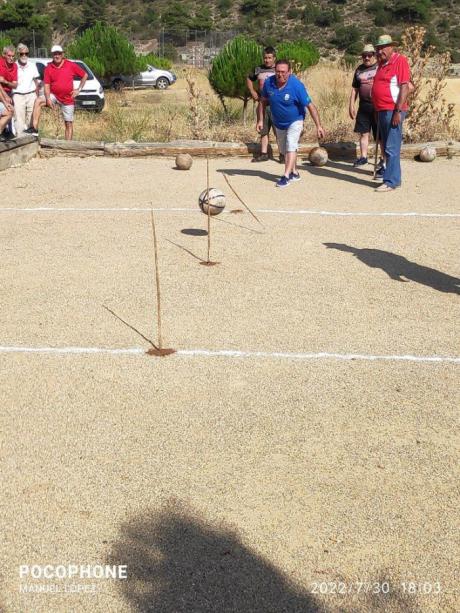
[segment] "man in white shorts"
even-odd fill
[[[60,106],[65,124],[65,140],[71,140],[73,136],[73,124],[75,103],[75,99],[83,88],[87,78],[86,72],[75,63],[64,58],[62,46],[54,45],[51,50],[53,60],[46,66],[44,74],[44,96],[37,99],[34,108],[31,127],[24,132],[38,136],[38,128],[42,107],[46,106],[54,109],[56,104]],[[79,88],[74,88],[74,79],[81,79]]]
[[[266,79],[262,92],[261,103],[259,107],[257,128],[259,132],[263,128],[265,108],[269,105],[271,110],[272,120],[275,125],[280,153],[285,156],[285,173],[276,183],[276,187],[287,187],[291,182],[300,180],[300,176],[296,171],[296,162],[298,145],[307,108],[315,124],[318,138],[324,138],[325,132],[321,125],[319,115],[317,110],[301,81],[291,73],[288,60],[277,60],[275,68],[275,75]]]
[[[39,84],[39,74],[36,64],[29,61],[29,50],[25,44],[19,44],[17,48],[18,61],[16,62],[18,69],[17,85],[13,91],[15,130],[17,136],[21,136],[28,127],[32,116],[34,104],[38,94]]]

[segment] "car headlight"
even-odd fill
[[[102,94],[103,92],[104,91],[102,86],[100,86],[99,90],[99,94]]]

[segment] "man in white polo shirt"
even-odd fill
[[[16,62],[18,67],[18,76],[17,87],[13,90],[14,112],[16,136],[21,136],[29,126],[35,101],[37,97],[39,88],[39,74],[35,63],[29,62],[29,50],[27,46],[23,44],[19,44],[17,48],[18,61]]]

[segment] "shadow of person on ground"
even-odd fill
[[[213,525],[199,517],[181,501],[172,500],[161,511],[148,513],[134,518],[121,526],[119,538],[113,545],[106,563],[112,565],[127,565],[128,579],[117,583],[122,594],[133,610],[148,613],[332,613],[336,611],[356,611],[362,613],[415,613],[418,609],[413,597],[402,592],[398,581],[391,579],[389,571],[383,570],[376,575],[363,578],[363,583],[373,588],[359,591],[359,582],[332,571],[328,579],[322,571],[312,571],[313,577],[316,572],[322,572],[318,578],[306,587],[297,585],[272,564],[244,545],[237,532],[224,525]],[[320,584],[337,587],[340,581],[347,587],[346,591],[335,592],[331,598],[331,592],[322,592]]]
[[[314,166],[309,163],[300,165],[297,168],[304,170],[313,175],[326,177],[356,184],[376,188],[379,184],[373,181],[370,181],[359,178],[351,174],[336,172],[330,167],[334,166],[337,169],[336,163],[328,162],[325,166],[321,167]],[[349,168],[347,167],[343,169],[349,170]]]
[[[258,177],[275,183],[284,172],[284,166],[282,166],[280,172],[276,174],[269,173],[262,170],[242,169],[217,169],[217,172],[231,176],[240,176]]]
[[[328,160],[327,167],[348,172],[352,172],[358,174],[369,177],[373,177],[373,163],[366,168],[353,166],[353,160],[350,162],[341,162]],[[303,161],[308,162],[308,159]],[[377,187],[378,183],[374,185]]]
[[[236,534],[225,528],[217,528],[184,511],[183,506],[175,503],[158,514],[147,515],[122,526],[120,540],[115,544],[110,557],[109,564],[128,564],[128,580],[121,583],[124,596],[135,610],[159,613],[235,613],[279,613],[285,610],[294,613],[327,612],[310,593],[293,585],[278,569],[243,545]]]
[[[369,267],[382,269],[391,279],[402,282],[412,281],[424,285],[441,292],[452,293],[460,295],[460,279],[431,268],[417,264],[408,260],[404,257],[390,252],[376,249],[361,249],[344,244],[336,243],[323,243],[328,249],[336,249],[345,252],[351,253]]]

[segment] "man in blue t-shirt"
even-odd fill
[[[263,126],[265,109],[269,104],[272,116],[272,120],[276,130],[280,153],[285,156],[285,173],[276,183],[276,187],[287,187],[290,182],[300,180],[300,176],[296,171],[296,163],[298,143],[302,130],[307,108],[315,124],[318,138],[324,138],[325,132],[321,125],[319,115],[316,107],[312,102],[303,83],[291,73],[288,60],[277,60],[275,67],[275,75],[266,79],[263,87],[261,101],[258,111],[257,131],[262,130]]]

